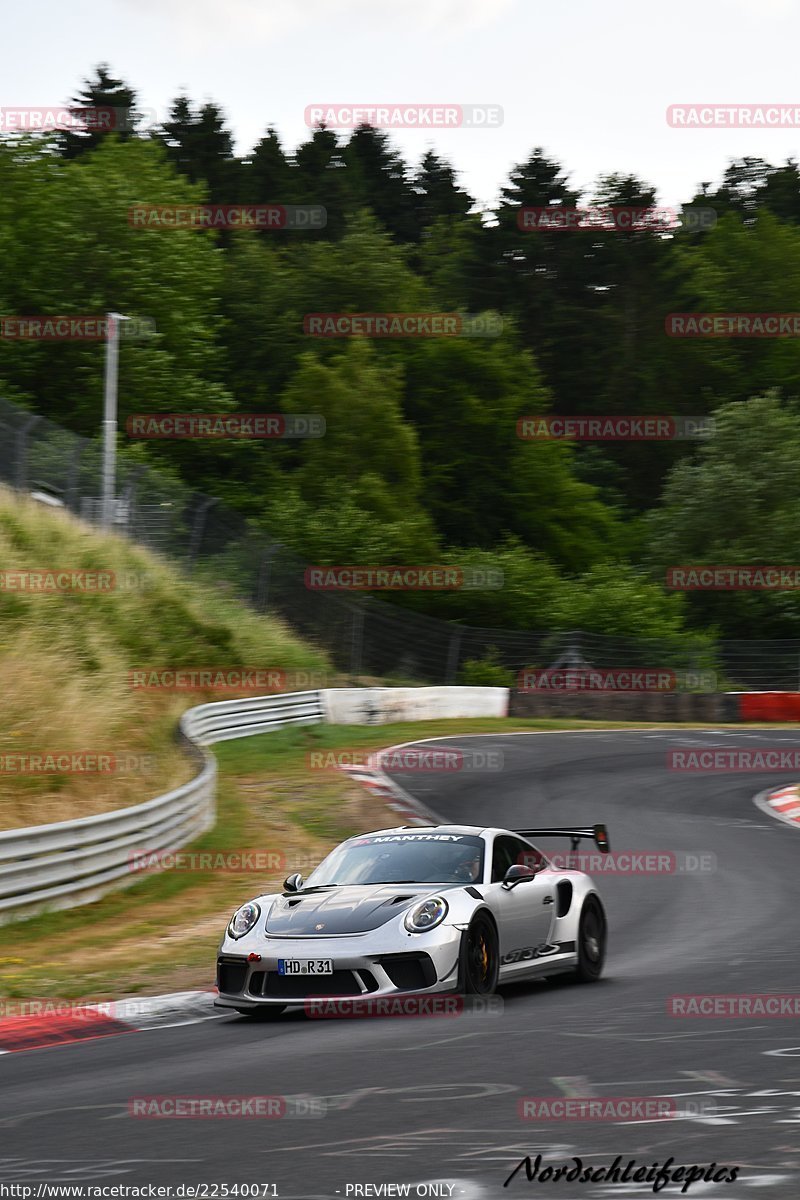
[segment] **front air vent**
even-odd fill
[[[392,983],[398,990],[415,991],[432,986],[438,977],[432,960],[426,953],[413,953],[382,956],[374,960],[386,971]]]
[[[217,986],[220,993],[225,994],[237,994],[243,992],[248,969],[245,961],[220,958],[217,965]]]

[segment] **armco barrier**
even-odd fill
[[[202,768],[195,779],[165,795],[133,807],[70,821],[0,833],[0,924],[51,909],[69,908],[92,902],[112,890],[137,881],[137,876],[130,868],[130,852],[144,847],[152,851],[175,851],[187,845],[215,826],[216,767],[213,755],[200,748],[228,738],[243,737],[291,724],[320,722],[324,719],[319,692],[309,692],[202,705],[185,713],[179,726],[182,739]]]
[[[135,880],[130,868],[129,854],[144,844],[154,850],[176,850],[189,843],[214,826],[216,767],[213,757],[193,748],[192,753],[203,762],[197,778],[165,795],[133,807],[70,821],[0,833],[0,924],[48,909],[67,908],[92,902],[113,889]]]
[[[322,692],[310,691],[206,704],[190,710],[182,718],[182,730],[194,742],[203,746],[271,731],[288,725],[321,723],[326,719]]]

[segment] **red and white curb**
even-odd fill
[[[68,1001],[43,998],[39,1000],[0,999],[0,1054],[67,1044],[111,1036],[161,1028],[174,1028],[228,1015],[213,1008],[215,989],[175,993],[152,997],[135,997],[105,1002]]]
[[[763,792],[755,797],[755,804],[764,811],[775,818],[800,829],[800,785],[788,785],[774,791],[770,790]]]
[[[359,765],[351,765],[341,764],[340,769],[364,787],[389,807],[396,811],[411,825],[426,826],[439,823],[439,819],[419,801],[408,793],[380,769]]]

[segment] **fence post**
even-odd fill
[[[461,629],[455,631],[451,634],[448,652],[446,671],[445,683],[449,685],[455,684],[458,670],[462,635]]]
[[[26,490],[27,482],[27,463],[28,437],[30,432],[43,418],[39,415],[30,415],[18,431],[16,439],[15,452],[15,468],[16,488],[21,491]]]
[[[362,665],[364,622],[365,613],[363,606],[357,605],[353,611],[353,618],[351,652],[350,674],[355,677],[361,673]]]
[[[113,506],[112,521],[119,532],[122,525],[121,514],[125,514],[125,531],[130,538],[137,537],[144,545],[148,545],[147,530],[139,530],[136,519],[135,500],[140,479],[148,471],[147,467],[142,465],[134,468],[126,478],[124,486],[119,489],[118,495]]]
[[[87,439],[76,436],[72,453],[70,457],[65,494],[65,504],[69,509],[77,510],[78,477],[80,462]]]
[[[283,543],[275,542],[270,545],[263,556],[260,567],[257,585],[256,606],[259,611],[266,613],[268,606],[273,561],[279,550],[283,548]]]
[[[212,506],[217,503],[217,499],[212,497],[206,497],[198,507],[196,512],[191,535],[186,568],[189,575],[191,575],[202,540],[208,512]]]

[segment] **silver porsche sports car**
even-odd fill
[[[453,825],[393,828],[352,837],[336,848],[307,878],[292,874],[285,882],[283,892],[259,896],[240,907],[231,918],[220,947],[217,966],[218,1005],[249,1015],[268,1017],[318,999],[372,998],[453,991],[489,995],[501,984],[536,976],[570,973],[579,981],[594,981],[601,975],[605,956],[607,927],[604,908],[591,877],[581,871],[555,867],[529,838],[568,837],[574,854],[582,838],[590,838],[603,853],[610,849],[605,827],[510,830]]]

